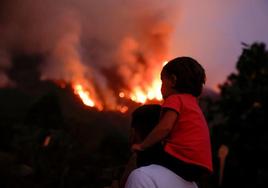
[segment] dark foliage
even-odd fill
[[[256,43],[250,46],[246,45],[237,63],[237,72],[232,74],[227,78],[226,82],[220,85],[220,98],[217,102],[210,105],[209,120],[212,132],[212,139],[215,163],[215,169],[217,174],[219,169],[218,152],[219,147],[223,144],[229,147],[229,153],[226,159],[222,187],[265,187],[268,182],[268,165],[267,161],[268,155],[268,130],[267,128],[268,116],[268,52],[263,43]]]
[[[21,187],[46,188],[61,187],[84,187],[101,188],[112,183],[113,178],[118,178],[127,159],[128,155],[128,134],[129,116],[113,112],[99,112],[95,109],[91,109],[84,106],[69,87],[62,89],[57,87],[51,83],[46,83],[47,89],[42,92],[25,93],[22,89],[0,89],[0,188],[10,187],[14,188]]]
[[[33,86],[24,80],[24,68],[20,66],[21,74],[10,72],[12,79],[24,86],[14,89],[0,89],[0,187],[31,187],[35,188],[72,187],[81,187],[100,188],[110,185],[113,179],[118,179],[129,154],[128,143],[129,114],[125,115],[112,112],[104,112],[100,113],[94,109],[85,107],[69,88],[61,89],[51,82],[41,82],[36,80]],[[208,121],[211,134],[214,168],[215,172],[213,176],[200,182],[200,188],[219,187],[219,162],[218,153],[220,146],[224,144],[230,149],[226,159],[223,180],[221,187],[227,188],[236,187],[266,187],[268,179],[268,132],[266,127],[268,120],[268,53],[264,44],[256,43],[250,46],[246,45],[237,63],[237,71],[229,76],[226,81],[220,87],[220,96],[212,95],[203,96],[200,101]],[[17,62],[27,61],[34,73],[37,69],[33,63],[41,58],[23,56],[13,60]]]

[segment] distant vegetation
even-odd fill
[[[100,112],[95,109],[89,108],[83,105],[79,98],[74,95],[70,87],[63,89],[59,88],[52,83],[48,82],[44,84],[47,89],[44,93],[26,93],[19,89],[15,88],[0,89],[0,187],[45,187],[103,187],[110,184],[113,178],[119,175],[129,156],[128,144],[129,114],[122,114],[118,112]]]
[[[214,155],[215,176],[219,176],[219,168],[218,151],[221,145],[225,145],[230,149],[226,159],[224,173],[221,187],[252,187],[256,188],[261,187],[266,187],[268,182],[268,130],[267,128],[268,116],[268,52],[264,44],[260,43],[256,43],[250,46],[243,43],[244,49],[236,65],[236,72],[229,75],[226,81],[220,85],[220,98],[215,102],[210,103],[207,114],[207,118],[210,124]],[[215,177],[217,183],[219,177]]]

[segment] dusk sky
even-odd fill
[[[178,9],[180,13],[176,22],[176,28],[173,34],[172,45],[172,56],[183,55],[189,55],[198,59],[205,67],[207,71],[207,85],[213,88],[215,88],[218,83],[222,83],[230,73],[235,71],[235,65],[241,52],[243,47],[241,44],[243,42],[249,44],[256,42],[263,42],[268,44],[268,1],[264,0],[229,0],[225,1],[213,0],[203,0],[199,1],[193,0],[181,0]]]
[[[7,0],[0,3],[0,87],[8,86],[12,82],[6,73],[12,66],[13,50],[28,54],[38,53],[47,55],[46,61],[40,66],[41,72],[41,79],[50,79],[54,80],[61,79],[71,82],[79,80],[85,84],[94,94],[96,89],[93,85],[98,85],[102,93],[109,93],[112,85],[114,91],[118,91],[120,87],[133,88],[137,86],[146,87],[152,82],[156,69],[165,59],[180,56],[191,56],[199,61],[205,68],[207,72],[207,86],[216,89],[217,84],[222,83],[230,73],[235,71],[235,65],[243,47],[241,43],[263,42],[268,43],[268,0],[229,0],[225,1],[215,0],[169,0],[165,1],[155,0],[144,1],[140,0],[131,1],[121,0],[113,0],[102,2],[98,1],[74,0],[45,1],[37,0]],[[112,82],[107,76],[112,72],[118,75],[112,79],[121,78]],[[106,70],[104,74],[102,69]]]

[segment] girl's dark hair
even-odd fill
[[[187,93],[197,97],[201,95],[203,87],[205,83],[206,79],[205,71],[203,67],[195,60],[193,58],[187,57],[178,57],[168,62],[163,68],[161,74],[168,77],[168,78],[172,78],[172,74],[176,78],[176,82],[174,88],[174,89],[180,93]]]

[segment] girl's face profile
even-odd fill
[[[166,74],[162,72],[161,75],[161,79],[162,83],[161,88],[161,93],[164,100],[166,98],[173,93],[173,85],[172,81]]]

